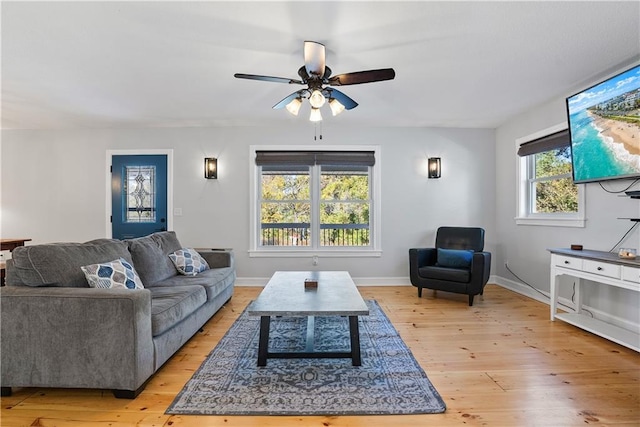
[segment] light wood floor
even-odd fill
[[[420,300],[414,287],[359,287],[364,298],[378,301],[445,401],[448,409],[444,414],[412,416],[325,416],[313,417],[169,416],[164,411],[247,304],[258,295],[260,288],[237,287],[233,299],[153,377],[143,393],[135,400],[115,399],[108,390],[15,389],[12,397],[1,398],[0,425],[5,426],[278,426],[456,426],[460,425],[527,426],[640,425],[640,354],[559,321],[550,322],[548,306],[493,285],[487,285],[484,300],[477,298],[474,307],[468,307],[466,296],[425,290]]]

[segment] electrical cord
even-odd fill
[[[522,279],[516,274],[512,271],[505,261],[505,267],[509,273],[510,273],[521,282],[529,287],[546,298],[550,300],[549,296],[548,296],[541,291]],[[574,308],[562,303],[558,302],[558,305],[562,306],[568,309],[573,311]],[[573,284],[573,288],[572,292],[571,301],[574,302],[575,292],[575,281]],[[582,311],[586,312],[590,314],[592,318],[594,317],[593,313],[583,308]]]
[[[631,232],[637,227],[639,223],[638,222],[634,222],[634,223],[618,242],[608,251],[613,253],[617,246],[620,245]]]
[[[603,190],[608,193],[615,194],[623,193],[624,192],[628,190],[633,186],[640,181],[640,179],[635,179],[632,183],[625,188],[621,190],[617,191],[609,190],[604,187],[602,183],[603,182],[598,182],[598,183]]]

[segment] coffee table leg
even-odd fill
[[[352,366],[361,366],[361,357],[360,346],[359,333],[358,316],[349,316],[350,334],[351,347],[352,361]]]
[[[268,349],[269,334],[270,326],[270,316],[261,316],[259,337],[258,360],[257,366],[266,366],[267,361]]]

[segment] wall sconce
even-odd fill
[[[217,158],[206,158],[204,159],[205,163],[205,166],[204,175],[206,179],[217,179]]]
[[[428,178],[440,178],[441,176],[441,158],[437,157],[433,157],[428,159]]]

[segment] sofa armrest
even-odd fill
[[[232,249],[218,249],[196,248],[196,250],[207,262],[211,268],[217,268],[234,267],[234,255]]]
[[[1,382],[3,387],[32,387],[95,388],[133,391],[142,386],[155,370],[151,325],[151,295],[149,290],[107,289],[81,288],[4,286],[0,290],[0,310]]]

